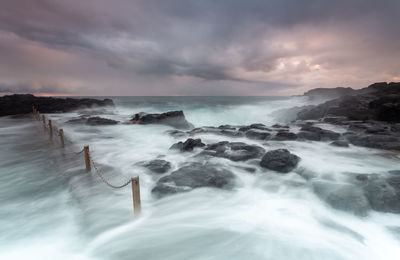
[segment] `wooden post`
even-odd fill
[[[84,146],[84,154],[86,169],[87,172],[90,172],[91,171],[90,156],[89,150],[89,146]]]
[[[48,120],[48,124],[50,132],[50,136],[51,135],[53,134],[52,121],[50,120]]]
[[[64,147],[64,138],[63,129],[59,129],[59,134],[61,142],[62,147]]]
[[[140,214],[141,210],[141,205],[140,192],[139,177],[137,176],[138,177],[133,177],[131,180],[132,190],[133,202],[134,216],[138,216]]]
[[[45,115],[42,115],[42,121],[45,128]]]

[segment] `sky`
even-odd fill
[[[28,93],[54,95],[103,95],[110,96],[126,95],[173,96],[198,95],[202,96],[219,95],[296,95],[317,87],[365,87],[374,82],[390,81],[400,81],[400,0],[200,0],[0,0],[0,93]]]

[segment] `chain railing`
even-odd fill
[[[91,156],[89,150],[89,146],[84,146],[83,149],[77,152],[72,149],[70,145],[65,145],[65,139],[64,132],[62,128],[58,129],[55,125],[54,127],[52,120],[48,120],[47,125],[45,115],[41,115],[37,109],[33,105],[32,109],[33,113],[35,119],[42,122],[44,129],[48,129],[51,137],[55,133],[57,137],[58,135],[62,148],[65,148],[75,155],[79,155],[84,153],[85,164],[87,172],[91,172],[91,166],[93,166],[96,174],[104,184],[114,189],[120,189],[132,184],[132,192],[134,215],[136,216],[140,213],[141,209],[140,191],[139,178],[138,176],[134,177],[120,185],[114,185],[107,181],[102,173],[97,166],[95,162]]]

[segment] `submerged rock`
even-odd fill
[[[85,98],[80,99],[66,98],[39,97],[29,94],[15,94],[13,95],[7,95],[0,98],[0,116],[14,115],[21,114],[27,114],[32,112],[32,106],[34,106],[39,112],[44,113],[57,113],[68,112],[76,109],[83,108],[93,107],[98,106],[107,106],[114,105],[112,99],[107,99],[101,100]]]
[[[208,145],[207,146],[204,151],[199,154],[201,155],[205,155],[224,158],[234,161],[245,161],[247,160],[261,157],[265,151],[263,148],[255,145],[249,145],[242,142],[230,142],[224,141]]]
[[[187,121],[184,115],[183,111],[169,111],[171,112],[167,112],[159,114],[149,114],[142,112],[135,114],[131,121],[132,123],[139,124],[160,124],[167,125],[180,129],[186,129],[193,128],[193,125]]]
[[[220,165],[206,164],[195,162],[197,163],[191,163],[178,169],[167,176],[163,177],[157,182],[156,187],[152,188],[152,193],[158,197],[162,197],[168,195],[192,190],[196,188],[208,187],[224,189],[232,189],[235,184],[235,175],[229,171],[221,167]]]
[[[347,141],[341,140],[337,140],[331,143],[330,144],[334,146],[341,147],[349,147],[349,143]]]
[[[159,174],[163,174],[167,172],[171,169],[171,163],[165,160],[159,159],[155,159],[141,164],[142,166],[147,168],[152,172]]]
[[[292,154],[286,149],[278,149],[276,150],[268,151],[262,158],[260,164],[262,167],[282,173],[287,173],[291,171],[295,168],[296,168],[298,163],[301,159],[296,155]]]
[[[170,148],[171,149],[176,149],[182,151],[194,151],[192,150],[196,147],[204,147],[205,145],[206,144],[202,143],[201,139],[194,139],[190,138],[185,141],[186,142],[181,142],[181,141],[172,145]]]
[[[314,181],[312,184],[313,190],[316,195],[326,202],[331,206],[336,209],[347,211],[353,213],[357,215],[366,216],[369,208],[369,204],[361,188],[354,185],[348,184],[341,184],[333,182],[325,181]]]
[[[86,120],[86,124],[89,125],[93,126],[100,125],[114,125],[119,123],[120,122],[110,119],[109,119],[98,117],[91,117]]]
[[[296,140],[298,138],[297,134],[291,132],[283,131],[279,131],[272,140],[277,141],[287,141]]]
[[[377,211],[396,213],[400,213],[400,176],[393,175],[386,177],[381,176],[377,174],[361,174],[356,176],[356,180],[361,183],[363,191],[369,202],[371,206],[371,208]]]

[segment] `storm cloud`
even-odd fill
[[[0,92],[21,92],[87,95],[276,95],[299,94],[312,87],[333,87],[340,86],[363,87],[375,81],[400,81],[400,16],[400,2],[396,0],[384,1],[358,0],[336,1],[314,0],[248,0],[204,1],[152,0],[91,0],[85,1],[35,0],[2,0],[0,13]]]

